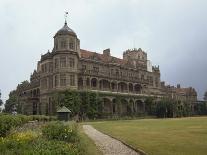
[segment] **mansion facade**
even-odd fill
[[[133,102],[132,107],[133,105],[134,113],[144,109],[144,97],[149,96],[153,96],[158,98],[166,96],[175,99],[190,101],[197,101],[197,94],[194,88],[181,88],[179,84],[177,87],[171,86],[166,86],[164,82],[161,82],[159,66],[152,66],[150,61],[147,58],[147,53],[140,49],[133,49],[124,51],[122,59],[112,56],[110,49],[105,49],[102,53],[98,53],[86,50],[80,48],[80,41],[74,31],[68,26],[66,21],[64,25],[55,35],[54,38],[54,46],[52,52],[48,51],[46,54],[42,55],[40,60],[37,64],[37,69],[31,74],[30,81],[25,87],[20,85],[17,87],[22,103],[22,114],[55,114],[56,110],[54,103],[52,101],[52,94],[61,91],[68,90],[77,90],[96,91],[105,94],[104,101],[104,111],[110,113],[116,113],[116,107],[113,107],[114,100],[113,95],[107,96],[107,94],[121,94],[126,95],[126,102]],[[125,111],[124,105],[121,112]]]

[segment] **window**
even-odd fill
[[[99,71],[99,67],[93,67],[93,70],[97,72]]]
[[[153,77],[151,76],[147,76],[147,81],[148,79],[149,84],[153,86]]]
[[[86,70],[86,65],[82,65],[82,69],[85,70]]]
[[[41,65],[41,68],[43,74],[44,72],[44,65]]]
[[[119,71],[120,70],[116,69],[116,76],[119,76]]]
[[[58,68],[58,58],[56,58],[55,61],[55,68]]]
[[[47,64],[42,64],[41,67],[41,69],[43,73],[47,72]]]
[[[114,71],[112,68],[111,71],[111,75],[115,74],[113,73]]]
[[[53,88],[53,77],[50,77],[49,80],[49,88]]]
[[[141,75],[141,80],[144,80],[144,75]]]
[[[159,80],[156,76],[155,80],[155,84],[157,88],[159,85]]]
[[[64,40],[62,41],[61,42],[61,46],[62,50],[64,48],[66,48],[66,41]]]
[[[66,67],[66,57],[61,57],[60,60],[60,67]]]
[[[69,58],[69,61],[70,67],[74,68],[75,64],[74,58]]]
[[[69,43],[69,48],[72,49],[74,49],[74,43],[72,42]]]
[[[41,85],[42,89],[46,89],[47,87],[47,78],[45,78],[41,80]]]
[[[74,75],[70,75],[70,85],[73,86],[75,85],[75,76]]]
[[[53,70],[53,63],[51,61],[49,64],[49,72],[52,72]]]
[[[59,86],[58,85],[58,77],[59,76],[55,75],[55,87]]]
[[[66,86],[66,74],[60,74],[60,86]]]

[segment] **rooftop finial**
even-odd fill
[[[68,12],[65,12],[65,16],[64,14],[65,20],[65,25],[67,25],[67,20]]]

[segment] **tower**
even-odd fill
[[[68,27],[66,19],[64,25],[60,30],[58,30],[54,37],[54,51],[58,52],[65,51],[72,52],[70,53],[77,54],[79,57],[80,53],[80,41],[77,37],[76,33],[70,28]]]

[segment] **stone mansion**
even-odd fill
[[[160,97],[167,96],[176,99],[193,101],[197,101],[197,94],[194,88],[191,87],[187,88],[181,88],[179,84],[177,87],[171,86],[166,86],[165,83],[160,81],[160,73],[159,66],[152,66],[150,61],[147,58],[147,53],[140,49],[133,49],[124,51],[122,59],[112,56],[110,49],[105,49],[102,53],[98,53],[86,50],[80,48],[80,41],[76,34],[72,29],[68,27],[67,22],[65,22],[63,27],[59,30],[57,32],[54,37],[54,46],[51,52],[49,51],[41,57],[37,64],[37,69],[31,74],[29,85],[22,87],[20,84],[17,88],[22,102],[22,114],[54,114],[56,110],[55,106],[52,102],[52,94],[59,91],[71,89],[78,90],[98,91],[99,92],[106,93],[104,100],[104,111],[111,113],[116,113],[116,108],[110,105],[115,102],[112,95],[108,96],[106,94],[120,94],[126,95],[126,102],[133,102],[132,107],[133,105],[135,111],[144,110],[144,96],[151,96]],[[125,108],[123,107],[123,113]]]

